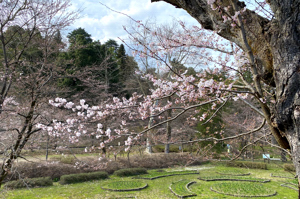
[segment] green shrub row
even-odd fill
[[[179,145],[170,145],[169,148],[169,152],[172,153],[177,153],[182,151],[182,150],[179,150]],[[153,150],[156,152],[165,152],[165,145],[155,145],[154,147],[153,145]],[[189,146],[185,146],[183,147],[183,152],[196,152],[197,148],[195,148],[197,147],[193,148]]]
[[[75,174],[65,175],[61,176],[59,183],[63,185],[63,184],[67,184],[83,182],[93,180],[97,180],[104,179],[108,178],[108,173],[106,172],[94,172],[90,173],[85,173]]]
[[[267,170],[267,164],[258,162],[250,162],[234,161],[230,161],[232,162],[227,162],[227,166],[234,167],[241,167],[255,169],[262,169]]]
[[[148,173],[146,169],[144,168],[130,168],[126,169],[121,169],[114,172],[114,175],[121,177],[129,176],[133,176],[137,175],[146,174]]]
[[[23,179],[12,181],[5,183],[5,187],[7,188],[14,189],[30,187],[30,188],[35,187],[39,187],[52,186],[53,184],[53,182],[51,178],[49,177],[42,177],[40,178],[33,178]]]
[[[283,167],[285,171],[296,172],[295,166],[292,164],[284,164]]]

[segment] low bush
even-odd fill
[[[5,183],[5,187],[7,188],[14,189],[30,187],[30,188],[35,187],[39,187],[52,186],[53,184],[53,182],[51,178],[49,177],[43,178],[44,177],[40,178],[33,178],[23,179],[12,181]]]
[[[108,173],[106,172],[93,172],[91,173],[85,173],[75,174],[65,175],[61,176],[59,183],[63,185],[64,184],[69,184],[83,182],[93,180],[99,180],[108,178]]]
[[[227,162],[227,164],[225,165],[232,167],[241,167],[255,169],[262,169],[267,170],[267,164],[258,162],[250,162],[234,161],[230,161],[232,162]]]
[[[50,160],[55,161],[59,161],[60,163],[67,164],[71,164],[71,165],[75,164],[76,160],[74,156],[68,155],[63,155],[59,156],[55,156],[50,158]]]
[[[156,145],[154,146],[153,147],[153,151],[156,152],[164,152],[165,150],[165,145]],[[176,153],[180,152],[179,147],[180,146],[174,145],[170,145],[169,148],[169,152],[172,153]]]
[[[296,172],[295,166],[292,164],[284,164],[283,167],[285,171]]]
[[[146,169],[144,168],[130,168],[126,169],[121,169],[114,172],[114,175],[121,177],[129,176],[133,176],[137,175],[146,174],[148,173]]]
[[[20,177],[25,179],[26,178],[50,177],[54,180],[54,179],[58,179],[63,175],[73,174],[82,172],[83,171],[77,169],[73,166],[68,164],[55,163],[51,163],[51,162],[45,164],[37,163],[31,163],[24,162],[16,164],[16,165],[11,171],[9,175],[8,175],[6,179],[13,180],[18,180]]]
[[[87,158],[83,161],[87,163],[87,164],[78,165],[76,166],[68,164],[64,164],[58,161],[53,162],[41,163],[32,163],[24,162],[16,164],[9,174],[6,178],[6,181],[17,180],[21,177],[22,178],[52,177],[52,180],[58,181],[62,175],[66,175],[73,174],[94,172],[99,171],[105,171],[111,174],[120,169],[128,168],[129,166],[127,158],[118,157],[116,161],[111,161],[106,158],[101,159],[101,161],[95,158]],[[174,166],[183,166],[188,164],[191,165],[190,157],[186,154],[181,154],[172,153],[168,154],[157,154],[150,156],[147,155],[142,157],[140,156],[134,156],[130,157],[130,167],[135,168],[158,169],[162,168],[166,168]],[[203,161],[197,161],[195,165],[199,165],[203,163]]]

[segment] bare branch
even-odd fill
[[[230,136],[225,138],[216,138],[212,137],[200,139],[198,139],[190,141],[177,142],[169,143],[172,144],[182,144],[198,142],[207,141],[213,141],[217,142],[229,140],[235,139],[242,136],[249,135],[258,131],[265,125],[266,120],[264,119],[261,125],[257,128],[245,133],[239,134],[234,136]]]
[[[223,106],[224,108],[224,106],[228,101],[231,97],[228,97],[224,103],[217,109],[207,121],[202,124],[203,125],[207,124],[220,110]]]
[[[264,135],[256,139],[255,141],[251,142],[250,142],[241,149],[239,154],[235,157],[229,161],[233,161],[240,157],[244,151],[245,150],[250,146],[254,144],[259,141],[261,141],[261,139],[272,134],[273,133],[268,133],[270,134]]]
[[[265,117],[264,113],[258,109],[253,105],[249,102],[242,98],[238,98],[252,109],[258,113],[262,116]]]

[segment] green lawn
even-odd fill
[[[159,178],[164,177],[166,177],[176,175],[183,175],[194,174],[198,174],[198,171],[196,170],[189,170],[177,171],[161,172],[155,170],[153,171],[149,171],[149,174],[140,175],[134,178],[148,179],[150,180]]]
[[[147,187],[147,184],[140,181],[134,180],[136,181],[116,181],[104,184],[102,187],[104,189],[114,191],[131,191],[139,189],[142,189]]]
[[[181,197],[187,197],[195,195],[195,194],[190,191],[187,186],[189,184],[195,183],[194,182],[189,180],[183,179],[185,180],[182,180],[175,182],[170,185],[170,189],[176,194]]]
[[[276,190],[271,189],[264,184],[259,183],[247,182],[224,182],[220,183],[214,183],[210,188],[218,193],[222,193],[226,195],[237,196],[245,196],[243,197],[249,196],[249,197],[253,196],[257,197],[258,196],[272,196],[277,194]]]
[[[172,183],[177,182],[183,179],[187,181],[197,181],[188,188],[194,193],[198,195],[190,198],[209,199],[232,198],[234,197],[213,192],[209,189],[217,183],[224,183],[226,182],[210,181],[202,181],[197,179],[202,174],[214,176],[216,176],[216,172],[241,173],[251,173],[251,178],[271,179],[271,182],[263,183],[263,185],[268,190],[277,191],[277,195],[269,198],[276,199],[292,199],[297,198],[297,191],[280,185],[284,183],[295,183],[295,179],[275,178],[270,177],[271,172],[276,174],[285,173],[282,169],[277,168],[273,168],[270,170],[240,169],[221,166],[216,166],[212,168],[213,165],[205,165],[203,166],[195,167],[191,168],[198,170],[200,174],[183,175],[179,175],[164,177],[152,180],[140,179],[132,179],[132,177],[124,177],[122,178],[111,175],[109,179],[75,184],[63,185],[55,182],[53,187],[28,189],[12,190],[10,191],[1,189],[0,198],[11,199],[80,199],[87,198],[91,199],[97,198],[101,199],[108,198],[127,198],[135,196],[138,198],[151,199],[165,199],[178,198],[170,191],[169,187]],[[143,190],[137,191],[113,192],[113,191],[104,190],[100,187],[108,185],[114,182],[121,182],[120,181],[133,182],[138,181],[145,184],[149,186]],[[174,169],[164,169],[168,171],[180,170],[182,168],[176,168]],[[256,188],[251,187],[249,182],[249,188],[250,192]],[[158,173],[154,170],[148,172],[152,173]],[[257,197],[257,199],[261,199],[266,197]]]

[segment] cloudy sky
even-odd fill
[[[136,20],[139,20],[143,22],[150,18],[155,18],[157,22],[162,23],[166,23],[170,22],[174,19],[181,20],[191,25],[197,25],[197,21],[190,17],[187,12],[181,9],[177,9],[173,6],[169,4],[162,2],[151,3],[151,0],[71,0],[74,9],[79,9],[83,10],[80,14],[81,17],[71,26],[69,32],[72,30],[80,27],[85,29],[91,35],[94,40],[106,41],[109,39],[114,39],[120,43],[122,43],[116,38],[120,37],[126,39],[128,34],[123,30],[123,26],[128,26],[130,23],[130,19],[123,15],[112,11],[107,8],[99,3],[100,2],[105,5],[112,9],[123,13],[128,15]]]

